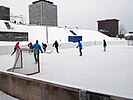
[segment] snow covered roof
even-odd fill
[[[7,30],[7,28],[4,22],[8,22],[10,21],[0,20],[0,30]]]
[[[128,36],[133,36],[133,32],[132,34],[130,33],[124,35],[125,37]]]
[[[0,21],[0,31],[3,32],[28,32],[21,29],[22,30],[20,30],[14,27],[16,25],[12,23],[9,22],[11,21],[1,20]]]

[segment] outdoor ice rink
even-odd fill
[[[59,49],[60,54],[59,52],[57,55],[56,51],[52,51],[54,52],[50,54],[40,54],[40,58],[41,72],[37,74],[30,76],[31,77],[37,78],[43,80],[56,83],[79,88],[91,91],[94,91],[107,94],[110,94],[123,97],[132,98],[133,98],[133,48],[132,46],[122,45],[108,45],[107,47],[107,51],[103,53],[103,48],[100,44],[99,46],[92,46],[86,47],[82,50],[83,54],[83,56],[79,56],[79,52],[77,48],[61,49]],[[15,55],[11,56],[10,54],[6,55],[1,55],[0,58],[1,61],[0,66],[0,70],[4,70],[5,71],[13,66]],[[25,71],[29,70],[28,65],[24,67]]]

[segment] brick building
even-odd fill
[[[30,4],[29,7],[29,24],[41,25],[54,26],[58,26],[57,15],[57,6],[53,4],[53,2],[48,1],[44,0],[40,0],[38,1],[32,2],[31,6]]]
[[[119,20],[115,19],[108,19],[106,20],[101,20],[97,21],[98,23],[98,31],[102,32],[102,33],[111,37],[116,37],[118,34],[118,29],[119,25],[118,24]]]
[[[0,6],[0,20],[5,20],[10,21],[10,8],[2,6]]]

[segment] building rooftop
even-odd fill
[[[129,34],[133,34],[133,30],[132,32],[129,32]]]
[[[37,0],[39,1],[35,1],[31,3],[34,4],[42,1],[48,3],[53,4],[53,2],[45,0]]]
[[[117,19],[107,19],[103,20],[98,20],[97,22],[109,21],[120,21]]]

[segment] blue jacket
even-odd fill
[[[80,47],[78,48],[82,49],[82,43],[80,42],[78,42],[78,44],[76,48]]]
[[[43,52],[40,45],[37,43],[33,45],[34,52],[35,54],[39,54],[39,49],[42,53]]]

